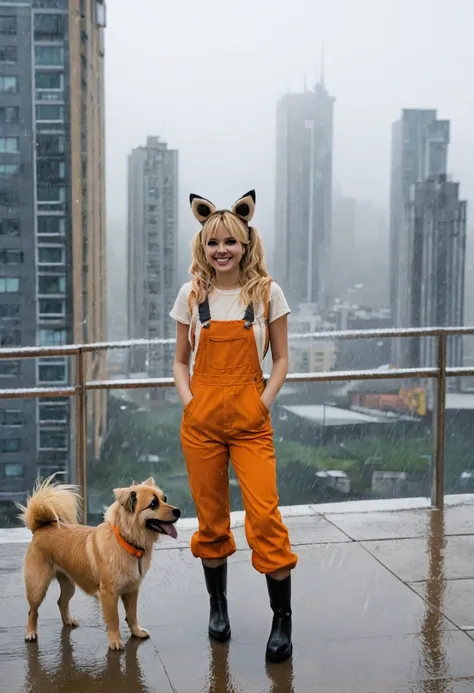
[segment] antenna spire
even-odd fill
[[[321,71],[320,78],[320,82],[323,87],[325,86],[325,56],[324,47],[324,43],[323,41],[321,48],[321,58],[320,67]]]

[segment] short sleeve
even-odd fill
[[[170,316],[177,321],[184,324],[189,325],[192,317],[188,309],[187,300],[191,290],[191,285],[188,283],[182,286],[178,293],[176,300],[170,313]]]
[[[291,311],[282,289],[276,282],[272,282],[270,293],[269,322],[269,324],[281,317],[290,313]]]

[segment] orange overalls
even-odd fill
[[[202,324],[191,384],[193,398],[184,409],[181,430],[181,442],[186,463],[191,491],[195,502],[199,526],[191,541],[191,551],[196,558],[212,559],[228,557],[235,552],[236,546],[230,526],[230,513],[228,467],[230,457],[242,492],[245,515],[245,534],[252,553],[252,564],[257,571],[267,575],[279,569],[294,569],[299,558],[291,550],[288,532],[279,512],[276,476],[276,464],[270,413],[259,397],[265,388],[253,330],[254,315],[251,305],[247,309],[243,320],[225,321],[211,321],[208,298],[199,306],[199,318]]]

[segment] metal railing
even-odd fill
[[[331,331],[289,335],[290,340],[364,339],[432,337],[437,338],[437,363],[435,367],[337,371],[287,374],[286,383],[326,382],[361,380],[410,379],[436,379],[436,393],[433,400],[433,459],[431,485],[431,505],[440,509],[444,506],[444,470],[446,419],[446,381],[448,377],[474,376],[474,367],[447,367],[447,337],[474,335],[474,327],[441,327],[404,329]],[[87,518],[87,391],[108,389],[167,388],[175,387],[173,378],[86,380],[85,354],[116,349],[128,349],[134,347],[156,346],[175,343],[175,339],[158,339],[154,340],[134,340],[58,346],[12,348],[0,349],[0,359],[13,359],[55,357],[75,357],[75,384],[71,386],[44,388],[0,389],[0,399],[55,397],[74,397],[76,401],[75,414],[76,469],[76,482],[80,488],[84,503],[83,519]]]

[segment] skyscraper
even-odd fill
[[[294,305],[301,303],[313,303],[323,310],[327,305],[329,298],[329,281],[332,214],[332,159],[333,137],[333,100],[322,80],[312,90],[296,93],[287,93],[277,103],[275,239],[275,257],[276,279],[286,290],[289,301]]]
[[[419,327],[434,326],[453,326],[464,325],[464,295],[466,228],[466,201],[459,200],[459,183],[448,181],[446,174],[430,176],[426,181],[411,185],[409,202],[407,206],[407,261],[408,273],[405,291],[400,294],[401,305],[407,326]],[[435,363],[436,345],[432,339],[411,340],[408,366],[419,367]],[[450,338],[448,353],[448,366],[463,366],[462,337]]]
[[[175,327],[169,315],[178,291],[178,151],[168,149],[167,143],[161,141],[159,137],[148,137],[145,145],[135,148],[129,156],[128,167],[128,331],[130,339],[170,338],[175,336]],[[172,374],[173,344],[143,349],[132,350],[129,367],[133,371],[146,371],[152,377],[168,377]]]
[[[104,117],[104,51],[105,1],[101,0],[4,0],[0,9],[0,340],[2,346],[48,345],[100,341],[106,339]],[[5,400],[0,403],[0,486],[3,499],[19,497],[37,478],[61,469],[74,479],[74,456],[69,399]],[[30,360],[0,360],[0,387],[62,386],[74,379],[73,367],[66,358]],[[97,393],[88,399],[89,439],[93,456],[97,455],[105,424],[105,393]],[[104,354],[87,356],[87,376],[99,379],[105,376]]]
[[[391,231],[391,312],[397,327],[453,326],[463,324],[466,223],[466,203],[459,199],[459,184],[448,180],[447,159],[451,124],[446,120],[438,120],[436,110],[403,110],[401,119],[393,127],[392,152]],[[393,358],[395,365],[409,367],[432,365],[434,357],[432,339],[394,340]],[[450,365],[462,365],[462,343],[460,338],[451,342],[448,356]]]
[[[406,320],[400,313],[399,293],[403,291],[406,279],[403,268],[405,261],[403,257],[407,233],[405,207],[409,200],[411,186],[415,183],[425,181],[429,176],[447,173],[447,150],[449,142],[449,120],[437,120],[437,111],[433,109],[403,109],[399,120],[392,125],[391,179],[390,226],[390,307],[394,326],[402,326]]]

